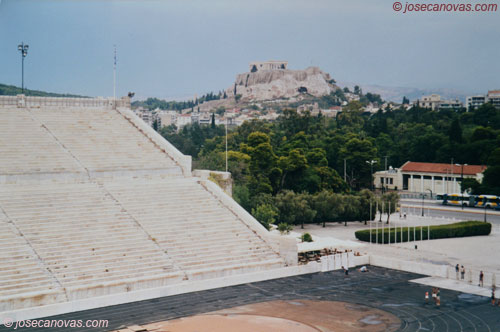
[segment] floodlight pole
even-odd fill
[[[25,45],[23,41],[19,46],[18,44],[18,51],[20,51],[22,59],[22,94],[24,94],[24,58],[27,56],[29,45],[26,44]]]
[[[371,174],[370,178],[372,191],[374,190],[374,186],[373,181],[374,183],[373,174],[373,165],[378,162],[376,160],[372,160],[370,161],[366,161],[367,164],[370,164],[371,168]]]
[[[461,184],[460,182],[461,190],[461,206],[463,211],[464,209],[464,200],[463,202],[464,196],[463,184],[464,178],[463,179],[464,171],[464,166],[467,166],[467,164],[456,164],[456,166],[461,166]]]
[[[228,133],[228,120],[227,115],[226,113],[226,118],[225,135],[225,171],[228,172],[228,137],[227,139]]]

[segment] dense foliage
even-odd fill
[[[150,110],[153,110],[157,108],[164,110],[175,110],[180,111],[186,109],[193,108],[202,103],[206,101],[225,99],[227,96],[225,92],[220,91],[219,93],[215,94],[211,92],[192,100],[182,101],[168,101],[156,98],[149,98],[145,100],[141,101],[134,101],[132,104],[133,107],[143,107]]]
[[[399,167],[407,161],[456,163],[488,164],[483,183],[464,183],[483,193],[500,194],[500,111],[488,103],[470,112],[449,110],[440,111],[414,107],[410,109],[382,110],[375,114],[363,113],[361,102],[350,102],[336,118],[326,118],[322,115],[314,116],[307,112],[300,114],[294,110],[284,110],[277,121],[272,123],[255,120],[248,121],[228,133],[228,167],[234,179],[234,198],[246,209],[260,215],[267,215],[262,219],[297,224],[312,222],[351,220],[367,220],[369,212],[366,202],[375,199],[368,196],[363,203],[357,202],[368,193],[360,191],[371,187],[371,166],[367,161],[375,160],[373,171],[384,169],[386,157],[388,166]],[[184,127],[178,132],[172,127],[163,129],[160,133],[184,153],[192,155],[194,168],[225,170],[225,132],[222,126],[200,126],[196,124]],[[324,215],[318,202],[320,198],[327,201],[326,206],[338,206],[330,212],[338,216]],[[386,202],[393,201],[391,210],[395,209],[394,198],[386,198]],[[270,213],[274,209],[278,211],[277,215]]]
[[[489,235],[491,231],[491,224],[478,221],[467,221],[450,224],[433,226],[428,227],[424,226],[420,227],[409,227],[384,229],[380,228],[371,230],[371,243],[384,243],[407,242],[409,237],[409,241],[417,241],[423,239],[435,239],[450,238],[485,235]],[[370,242],[370,232],[369,228],[364,230],[356,231],[355,234],[356,238],[362,241]],[[427,235],[430,229],[430,237]]]
[[[84,96],[69,94],[63,94],[46,92],[42,91],[26,89],[25,87],[24,92],[26,96],[49,97],[72,97],[85,98]],[[16,86],[0,84],[0,95],[8,95],[13,96],[23,94],[23,92],[22,88]]]

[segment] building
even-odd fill
[[[500,108],[500,90],[492,90],[488,92],[487,97],[489,103],[490,103],[497,108]]]
[[[171,125],[175,125],[177,121],[177,117],[178,113],[175,111],[159,111],[158,114],[159,120],[160,118],[161,127],[166,127]]]
[[[464,106],[462,102],[460,100],[456,99],[454,100],[443,100],[439,105],[439,110],[453,110],[462,109]]]
[[[437,110],[438,109],[441,102],[441,96],[437,94],[431,94],[433,95],[426,96],[422,96],[422,98],[417,100],[418,107],[419,106],[425,108],[429,108],[433,110]]]
[[[288,63],[287,61],[279,61],[269,60],[271,61],[257,62],[251,62],[249,65],[249,70],[250,72],[254,72],[268,70],[283,70],[287,69]]]
[[[422,98],[417,100],[412,104],[425,108],[429,108],[434,110],[454,109],[452,110],[460,109],[464,107],[463,103],[457,99],[451,100],[447,100],[441,99],[441,96],[437,94],[433,94],[428,96],[422,96]]]
[[[500,109],[500,90],[490,90],[486,95],[482,95],[470,96],[466,98],[466,103],[467,111],[475,109],[482,105],[486,103],[490,103],[498,109]]]
[[[387,171],[379,171],[374,174],[374,184],[375,188],[382,188],[396,190],[404,190],[412,192],[426,192],[431,191],[434,193],[453,193],[460,192],[460,184],[462,177],[462,173],[464,178],[473,178],[481,182],[483,177],[483,173],[486,169],[485,165],[463,165],[456,164],[434,163],[414,162],[408,161],[400,169],[390,169]]]

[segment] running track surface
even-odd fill
[[[401,319],[400,331],[433,331],[438,332],[479,331],[500,332],[500,307],[492,307],[489,298],[441,289],[441,307],[437,308],[434,304],[424,304],[424,293],[431,290],[430,286],[416,284],[408,281],[424,276],[416,274],[376,267],[369,267],[370,272],[362,273],[352,269],[347,277],[340,271],[310,274],[202,291],[125,304],[55,316],[46,319],[79,320],[108,320],[109,324],[107,328],[65,328],[26,328],[18,330],[37,332],[60,331],[111,331],[133,325],[140,325],[214,311],[263,301],[304,299],[313,300],[350,302],[384,310],[393,314]],[[1,326],[0,331],[14,331]]]

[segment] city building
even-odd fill
[[[464,106],[462,102],[460,100],[456,99],[454,100],[443,100],[439,105],[439,110],[444,110],[449,109],[453,110],[462,109]]]
[[[166,127],[172,125],[176,125],[177,121],[177,117],[178,115],[177,111],[159,111],[158,115],[162,127]]]
[[[422,96],[422,98],[417,100],[418,107],[419,106],[425,108],[429,108],[433,110],[434,110],[438,109],[441,102],[441,96],[437,94],[433,94],[429,96]]]
[[[463,103],[457,99],[451,100],[447,100],[441,99],[441,96],[437,94],[433,94],[428,96],[422,96],[422,98],[417,100],[412,104],[425,108],[429,108],[434,110],[454,109],[452,110],[460,109],[464,107]]]
[[[490,90],[486,95],[482,95],[470,96],[466,98],[466,103],[467,111],[475,109],[480,106],[486,103],[490,103],[497,108],[500,109],[500,90]]]
[[[486,169],[486,165],[464,165],[456,164],[436,163],[414,162],[408,161],[399,169],[390,169],[386,171],[381,171],[374,173],[374,187],[380,189],[403,190],[413,192],[425,192],[432,191],[432,193],[453,193],[460,192],[460,184],[463,173],[463,178],[473,178],[480,182],[482,181],[483,173]]]

